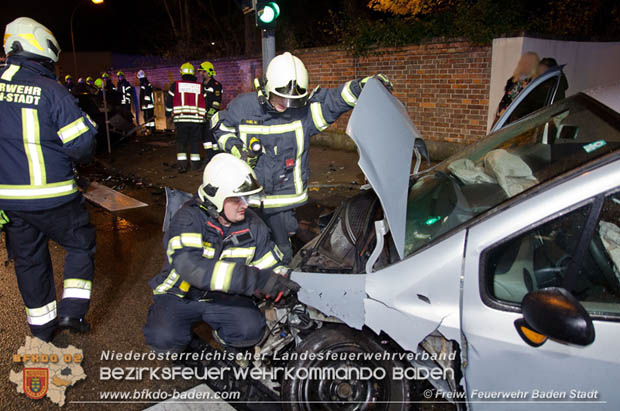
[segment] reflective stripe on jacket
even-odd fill
[[[239,96],[229,103],[226,109],[215,114],[211,120],[211,126],[217,141],[221,149],[228,151],[235,145],[246,145],[252,137],[257,137],[262,143],[263,151],[254,169],[265,193],[263,205],[266,212],[276,212],[298,207],[307,201],[307,182],[309,174],[309,145],[311,136],[323,131],[341,115],[354,106],[361,91],[359,80],[352,80],[337,88],[316,90],[306,105],[300,108],[290,108],[280,113],[259,102],[256,93],[246,93]]]
[[[281,265],[282,254],[271,239],[269,230],[262,220],[250,210],[246,210],[245,220],[228,228],[222,226],[203,209],[195,197],[185,203],[173,217],[168,230],[164,236],[164,245],[167,259],[162,272],[152,279],[149,283],[155,294],[171,293],[180,297],[201,295],[208,291],[216,291],[234,294],[252,295],[256,288],[257,274],[253,267],[260,269],[271,269],[277,272],[286,268]]]
[[[61,85],[56,82],[54,74],[42,65],[22,57],[9,57],[7,67],[0,70],[0,151],[0,210],[40,210],[54,208],[67,202],[79,195],[74,179],[73,162],[85,162],[93,156],[96,143],[95,136],[97,132],[95,123],[76,105],[75,98]]]

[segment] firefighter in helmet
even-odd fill
[[[208,61],[203,61],[197,70],[202,74],[203,91],[205,95],[207,114],[206,122],[203,128],[202,140],[206,155],[205,162],[208,162],[217,151],[218,149],[217,143],[210,128],[210,120],[216,112],[220,110],[222,99],[222,84],[215,79],[216,72],[212,63]]]
[[[166,117],[172,117],[176,130],[177,164],[179,173],[185,173],[188,169],[188,161],[187,150],[189,145],[191,168],[196,170],[201,168],[200,144],[207,112],[206,101],[202,88],[202,84],[196,79],[194,66],[186,61],[180,68],[181,80],[173,82],[168,92],[166,100]]]
[[[129,121],[133,122],[133,117],[131,109],[134,93],[133,87],[125,77],[124,72],[118,70],[117,75],[118,82],[117,80],[116,90],[118,94],[120,101],[120,112],[125,119]]]
[[[275,301],[299,289],[298,284],[286,277],[287,270],[281,263],[282,254],[271,239],[269,230],[261,219],[248,208],[249,197],[258,195],[262,190],[251,167],[245,162],[227,153],[219,153],[204,168],[203,181],[196,194],[175,213],[164,236],[164,244],[168,258],[161,273],[151,280],[150,284],[154,291],[154,302],[149,311],[144,331],[146,342],[154,351],[182,352],[192,341],[192,326],[202,321],[208,323],[214,331],[214,337],[226,347],[248,347],[256,344],[264,337],[266,320],[253,299],[271,298]]]
[[[85,162],[92,158],[96,144],[96,124],[75,104],[75,98],[58,82],[54,73],[54,65],[58,60],[61,49],[51,31],[31,18],[21,17],[7,24],[4,37],[4,51],[8,57],[6,67],[0,69],[0,85],[3,90],[16,90],[11,99],[5,97],[0,102],[0,208],[4,213],[0,223],[6,231],[9,256],[13,258],[18,284],[26,309],[26,319],[34,336],[46,341],[51,340],[57,328],[67,328],[81,332],[89,331],[89,326],[84,318],[89,308],[94,270],[95,232],[74,178],[73,163]],[[66,249],[62,298],[57,303],[52,264],[48,247],[49,239]]]
[[[239,95],[228,104],[226,109],[215,114],[211,121],[211,127],[221,149],[248,160],[253,166],[258,178],[265,191],[265,197],[261,205],[261,215],[271,229],[276,243],[285,255],[284,260],[287,264],[292,258],[292,249],[289,239],[297,230],[298,225],[294,210],[308,201],[307,184],[309,172],[309,151],[310,137],[324,130],[341,115],[354,107],[364,85],[371,76],[348,81],[337,88],[309,90],[308,73],[301,59],[287,52],[273,58],[269,64],[264,79],[255,79],[256,92]],[[392,84],[385,75],[377,73],[376,78],[391,90]],[[260,154],[256,156],[253,149],[256,141],[260,141]]]
[[[154,103],[154,98],[153,89],[151,84],[143,70],[140,70],[136,73],[140,83],[140,95],[139,93],[140,108],[143,113],[143,116],[146,128],[148,134],[152,134],[155,130]]]

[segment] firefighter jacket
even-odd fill
[[[146,77],[145,78],[140,79],[140,92],[139,96],[140,104],[140,109],[145,110],[154,109],[154,100],[153,89],[151,84]]]
[[[171,86],[166,101],[166,116],[172,115],[174,122],[205,123],[207,110],[205,98],[201,83],[196,81],[195,76],[184,75],[182,80],[174,82]]]
[[[149,282],[156,295],[168,293],[179,297],[197,300],[208,298],[208,293],[213,291],[251,296],[257,288],[260,276],[268,273],[267,269],[279,272],[287,269],[281,265],[282,254],[271,239],[269,230],[262,220],[247,208],[244,221],[225,227],[209,215],[198,196],[189,200],[174,214],[168,230],[164,235],[164,245],[166,249],[167,259],[161,272]]]
[[[124,78],[118,81],[117,85],[116,90],[119,96],[121,105],[131,105],[132,101],[133,92],[133,88],[129,82]]]
[[[10,56],[6,67],[0,70],[0,155],[0,209],[22,211],[29,211],[49,209],[62,205],[79,196],[73,172],[73,162],[86,162],[93,156],[96,143],[96,125],[76,104],[75,99],[64,86],[58,84],[52,71],[43,65],[19,56]]]
[[[232,147],[236,145],[247,147],[248,143],[255,136],[262,142],[263,151],[254,168],[260,183],[264,189],[265,197],[262,204],[265,213],[273,213],[298,207],[308,201],[307,182],[309,172],[309,151],[310,137],[324,130],[342,114],[354,107],[361,90],[360,79],[350,81],[337,88],[315,90],[305,106],[298,108],[290,108],[280,114],[265,101],[261,93],[245,93],[235,98],[226,109],[215,114],[211,121],[211,128],[221,149],[230,152]]]
[[[223,91],[221,83],[213,78],[215,77],[210,77],[209,81],[203,83],[204,90],[206,103],[207,113],[207,120],[210,120],[215,113],[220,110],[222,99],[222,93]]]

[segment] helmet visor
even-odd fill
[[[283,106],[287,108],[297,108],[305,106],[307,100],[307,96],[292,98],[283,97],[273,93],[271,93],[269,97],[269,102],[275,107],[279,106]]]
[[[258,192],[262,190],[261,186],[253,174],[248,173],[244,182],[240,186],[233,190],[233,193],[238,195],[236,196],[241,196],[253,194]]]

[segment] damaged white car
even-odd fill
[[[509,125],[426,171],[411,174],[411,159],[420,155],[415,140],[421,137],[401,104],[380,83],[369,80],[349,121],[348,133],[358,144],[361,167],[371,185],[338,208],[322,233],[296,254],[292,278],[302,286],[295,306],[266,310],[272,336],[256,350],[296,368],[385,370],[365,377],[335,374],[325,378],[295,378],[283,380],[279,395],[286,410],[408,410],[415,401],[449,400],[461,408],[496,410],[523,407],[523,402],[560,402],[564,409],[616,409],[620,400],[617,384],[620,358],[615,347],[620,331],[620,83],[580,93],[540,110]],[[424,378],[436,388],[423,396],[416,389]],[[350,356],[332,353],[360,353]]]

